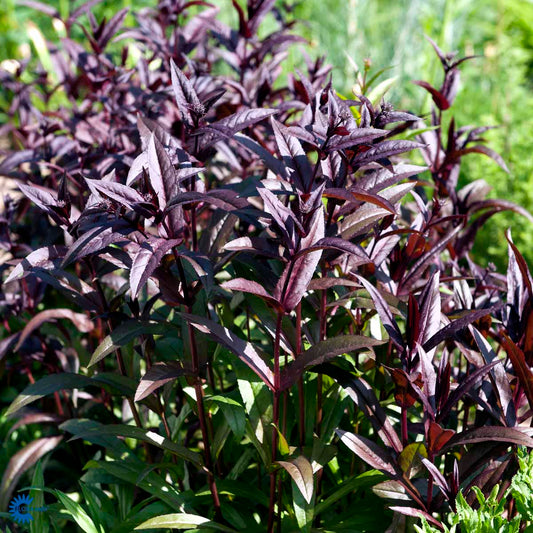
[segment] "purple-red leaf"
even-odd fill
[[[356,155],[352,163],[360,166],[406,152],[422,147],[423,145],[417,142],[404,140],[388,140],[372,146],[371,148]]]
[[[513,340],[502,331],[503,338],[502,345],[508,355],[519,382],[528,400],[530,408],[533,409],[533,373],[527,362],[523,351],[512,341]]]
[[[392,506],[388,508],[393,511],[404,515],[413,517],[418,518],[425,518],[429,522],[436,526],[442,531],[444,531],[444,528],[441,522],[436,519],[430,514],[425,511],[416,508],[404,506]]]
[[[165,384],[176,379],[181,376],[192,374],[189,370],[183,368],[181,364],[177,362],[160,362],[154,364],[143,376],[137,388],[135,395],[135,401],[138,402],[145,398]]]
[[[241,278],[238,278],[221,283],[222,288],[234,291],[239,291],[254,294],[268,303],[278,310],[282,310],[281,303],[269,294],[267,292],[265,288],[259,283]]]
[[[319,342],[299,355],[295,361],[283,368],[281,378],[281,390],[284,390],[293,385],[302,374],[306,368],[323,363],[339,355],[364,348],[371,349],[371,347],[384,343],[383,342],[369,337],[358,335],[342,335],[344,336],[333,337]]]
[[[63,257],[67,249],[65,246],[57,245],[40,248],[32,252],[18,263],[7,278],[4,283],[8,283],[12,281],[21,279],[30,274],[33,268],[41,268],[45,269],[54,267],[55,260],[59,259]]]
[[[394,208],[388,200],[378,195],[365,192],[354,189],[347,190],[339,188],[328,188],[323,194],[324,197],[329,198],[333,198],[343,200],[349,202],[363,202],[373,204],[387,211],[392,214],[396,214]]]
[[[500,361],[496,360],[475,370],[463,379],[460,384],[448,397],[446,402],[439,413],[438,420],[444,420],[454,405],[486,376]]]
[[[365,279],[361,276],[356,276],[369,293],[374,303],[376,309],[385,329],[389,335],[390,339],[394,342],[400,351],[404,350],[405,346],[401,332],[385,300],[379,291]]]
[[[204,109],[192,84],[182,71],[178,68],[172,59],[170,61],[170,65],[172,84],[177,105],[180,112],[182,121],[190,128],[194,127],[194,123],[191,112],[200,113]]]
[[[43,323],[55,321],[57,319],[68,319],[75,325],[78,331],[86,333],[91,331],[95,328],[93,321],[84,314],[75,312],[69,309],[49,309],[37,313],[25,326],[15,347],[17,351],[32,332],[40,327]]]
[[[457,332],[465,328],[470,324],[482,318],[487,315],[492,314],[502,306],[500,305],[489,308],[476,310],[469,312],[460,318],[453,321],[440,330],[427,341],[423,345],[424,350],[429,351],[437,346],[441,342],[452,336]]]
[[[336,237],[326,237],[318,241],[310,247],[298,253],[296,257],[298,257],[306,253],[310,253],[312,251],[324,249],[330,249],[339,251],[350,254],[356,259],[355,265],[371,263],[372,261],[368,256],[362,247],[344,239]]]
[[[28,470],[42,457],[57,447],[63,438],[62,436],[54,436],[50,437],[45,437],[32,441],[12,456],[6,466],[0,485],[0,506],[6,510],[12,494],[20,477]]]
[[[288,129],[273,118],[271,120],[279,152],[283,159],[285,165],[289,170],[290,177],[300,191],[308,192],[308,186],[313,175],[310,163],[303,149],[299,140],[287,130]]]
[[[496,365],[491,371],[491,375],[495,391],[497,395],[503,416],[503,421],[510,427],[516,426],[516,411],[513,396],[513,392],[510,385],[508,376],[502,360],[500,365]],[[484,336],[473,326],[468,327],[473,336],[486,363],[490,363],[498,359],[490,344]]]
[[[290,311],[296,307],[307,290],[316,268],[320,260],[322,254],[322,250],[317,250],[306,254],[291,261],[285,268],[279,281],[274,293],[275,297],[280,299],[286,311]],[[310,229],[306,236],[301,239],[300,246],[301,250],[305,250],[320,240],[324,237],[325,229],[324,211],[320,206],[314,213],[310,225]]]
[[[160,265],[163,258],[173,247],[177,246],[181,243],[181,239],[173,239],[169,240],[163,239],[151,239],[143,243],[137,252],[133,260],[130,275],[130,287],[132,298],[136,298],[139,292],[146,283],[156,268]]]
[[[272,372],[265,362],[256,351],[252,344],[245,341],[231,332],[226,328],[215,322],[206,318],[185,313],[177,313],[199,330],[214,339],[232,352],[250,367],[256,374],[270,389],[274,389],[274,377]]]
[[[438,109],[445,110],[449,108],[450,104],[444,95],[439,91],[428,83],[424,81],[415,80],[411,83],[413,83],[420,86],[428,91],[431,95],[434,102]]]
[[[453,436],[441,450],[440,453],[444,453],[452,447],[462,445],[467,445],[475,443],[484,443],[492,441],[502,442],[509,445],[514,444],[533,448],[533,439],[524,432],[517,428],[512,428],[501,426],[486,426],[482,427],[475,427],[464,431]]]
[[[335,432],[346,446],[355,454],[373,468],[394,477],[399,474],[394,465],[395,462],[389,452],[365,437],[344,431],[336,428]]]

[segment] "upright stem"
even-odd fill
[[[432,502],[433,482],[433,478],[431,474],[430,473],[428,480],[427,498],[426,505],[428,512],[430,512]],[[433,463],[434,459],[433,453],[430,451],[428,454],[428,460],[432,463]]]
[[[191,352],[191,368],[195,381],[194,385],[198,411],[198,415],[204,448],[204,457],[205,465],[208,471],[208,483],[215,511],[216,518],[220,520],[222,517],[220,506],[220,501],[216,484],[211,453],[210,439],[207,420],[204,403],[204,393],[200,376],[199,375],[199,361],[194,328],[189,321],[187,327]],[[192,311],[192,302],[190,298],[185,272],[183,266],[175,248],[173,248],[173,253],[179,272],[183,289],[183,293],[188,314]]]
[[[305,403],[303,383],[303,377],[300,377],[297,384],[298,388],[299,410],[299,435],[300,447],[303,448],[305,441]],[[301,301],[296,308],[296,358],[301,354],[301,325],[302,320],[301,309]]]
[[[407,446],[408,442],[407,416],[407,410],[406,408],[402,406],[401,411],[401,428],[402,440],[402,444],[404,447]]]
[[[271,454],[272,464],[276,461],[278,442],[279,416],[279,412],[280,386],[281,382],[280,375],[280,345],[281,329],[283,313],[278,311],[274,344],[274,382],[273,405],[273,422],[274,426],[272,432],[272,447]],[[270,474],[270,490],[269,513],[268,524],[267,529],[268,533],[273,533],[275,520],[276,488],[276,472],[272,466],[272,470]]]

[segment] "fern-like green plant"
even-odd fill
[[[487,499],[479,487],[472,488],[476,495],[479,505],[479,509],[474,509],[469,505],[461,492],[456,497],[456,512],[449,515],[448,520],[450,527],[445,526],[444,533],[457,533],[461,532],[476,533],[519,533],[521,526],[526,526],[525,533],[533,533],[533,454],[528,453],[526,449],[521,447],[518,451],[519,470],[513,478],[509,488],[502,497],[498,499],[499,485],[495,486]],[[514,499],[517,511],[517,515],[511,520],[504,516],[504,509],[509,498]],[[439,533],[439,529],[428,524],[426,520],[422,518],[422,526],[415,526],[417,533]]]

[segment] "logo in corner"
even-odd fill
[[[30,512],[32,510],[30,506],[34,499],[28,495],[19,495],[12,500],[9,507],[9,512],[14,520],[22,524],[28,523],[32,521],[33,517]]]

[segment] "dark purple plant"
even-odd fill
[[[21,424],[51,422],[44,451],[31,451],[32,463],[59,443],[64,432],[84,441],[84,456],[71,458],[78,473],[94,446],[104,447],[114,459],[124,453],[119,435],[143,442],[130,461],[91,460],[94,484],[113,468],[115,478],[132,483],[119,465],[133,467],[139,457],[157,469],[170,464],[172,487],[158,493],[153,485],[139,485],[136,504],[145,510],[150,496],[166,507],[131,520],[132,528],[148,518],[180,508],[238,530],[258,528],[252,514],[263,517],[266,531],[356,526],[347,511],[354,500],[384,507],[367,488],[386,498],[390,510],[441,524],[432,514],[447,512],[459,490],[479,485],[485,493],[513,474],[515,445],[533,446],[528,426],[533,398],[531,319],[532,277],[508,234],[510,262],[507,277],[477,266],[468,255],[478,229],[488,217],[504,209],[524,210],[507,202],[485,199],[486,187],[476,181],[457,191],[461,158],[473,152],[489,155],[505,168],[501,159],[482,143],[483,128],[456,128],[453,118],[443,133],[443,114],[454,101],[460,63],[434,46],[444,67],[444,83],[439,90],[422,81],[435,103],[431,126],[415,143],[400,136],[420,120],[383,102],[375,106],[363,95],[344,101],[333,90],[328,68],[319,60],[306,62],[308,72],[290,76],[286,85],[275,83],[287,47],[298,39],[273,1],[249,0],[246,5],[233,1],[239,29],[223,25],[209,2],[164,2],[139,14],[136,27],[121,29],[126,12],[98,23],[84,4],[64,20],[68,36],[59,48],[50,47],[60,87],[52,87],[49,73],[41,73],[32,84],[23,83],[21,73],[0,72],[5,88],[12,93],[11,122],[2,129],[13,147],[0,164],[0,171],[15,180],[24,196],[17,204],[8,198],[2,223],[2,248],[11,255],[2,287],[2,317],[7,333],[0,345],[8,382],[23,390],[7,411]],[[421,150],[429,170],[428,181],[420,178],[427,169],[406,162],[412,150]],[[273,12],[279,28],[259,39],[260,22]],[[141,48],[140,60],[128,62],[127,40]],[[4,477],[2,488],[7,502],[18,477]],[[85,47],[72,37],[72,27],[83,26]],[[376,471],[371,478],[357,477],[366,464]],[[392,517],[384,513],[374,530],[386,528]],[[64,103],[56,109],[52,95],[59,90]],[[49,5],[26,3],[53,16]],[[78,21],[88,13],[88,28]],[[33,104],[41,97],[45,110]]]

